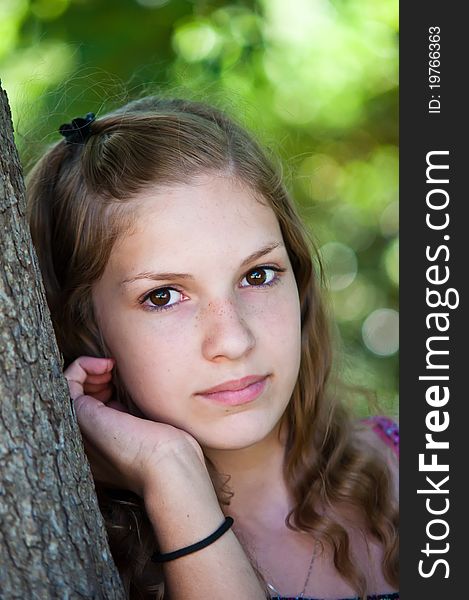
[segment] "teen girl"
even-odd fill
[[[279,174],[255,141],[228,117],[212,107],[187,101],[145,98],[98,119],[91,114],[61,127],[62,139],[50,148],[28,176],[28,201],[31,230],[40,263],[59,346],[64,356],[67,378],[95,481],[114,559],[130,598],[208,599],[319,598],[398,598],[397,432],[392,423],[381,419],[358,422],[341,403],[340,393],[330,384],[331,344],[321,294],[321,276],[314,267],[305,231]]]

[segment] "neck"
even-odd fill
[[[280,430],[279,424],[266,438],[247,448],[232,450],[223,450],[204,448],[205,453],[219,473],[230,476],[228,486],[233,493],[227,512],[238,519],[242,523],[277,523],[282,524],[291,506],[291,500],[284,477],[285,432]]]

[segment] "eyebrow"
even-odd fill
[[[188,280],[192,280],[195,278],[191,275],[186,273],[166,272],[155,273],[155,272],[148,271],[139,273],[136,275],[120,282],[122,286],[142,279],[161,280],[179,279]],[[282,242],[276,242],[267,245],[252,253],[242,261],[240,266],[243,267],[252,262],[268,254],[278,247],[282,247],[284,246]]]

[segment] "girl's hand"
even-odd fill
[[[95,479],[108,485],[131,490],[143,497],[145,488],[151,484],[153,473],[162,459],[177,454],[179,458],[186,455],[193,460],[195,454],[205,467],[204,457],[198,442],[188,433],[169,425],[139,418],[129,414],[123,405],[111,400],[112,394],[111,378],[115,360],[82,356],[74,361],[64,372],[74,404],[78,422],[83,436],[85,447]]]
[[[112,369],[114,365],[113,359],[99,359],[88,357],[82,357],[80,360],[86,378],[83,383],[82,395],[89,395],[98,400],[110,406],[110,402],[113,393],[112,376]],[[69,387],[71,393],[71,387],[77,384],[73,381],[69,381]],[[72,366],[71,364],[65,373],[66,378],[69,379],[67,373]],[[100,372],[96,372],[99,368]],[[85,370],[88,366],[88,371]]]

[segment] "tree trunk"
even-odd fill
[[[0,600],[20,599],[24,600],[125,598],[122,585],[109,551],[103,522],[98,507],[91,475],[65,381],[36,258],[25,218],[24,186],[14,141],[7,96],[0,88],[0,401]]]

